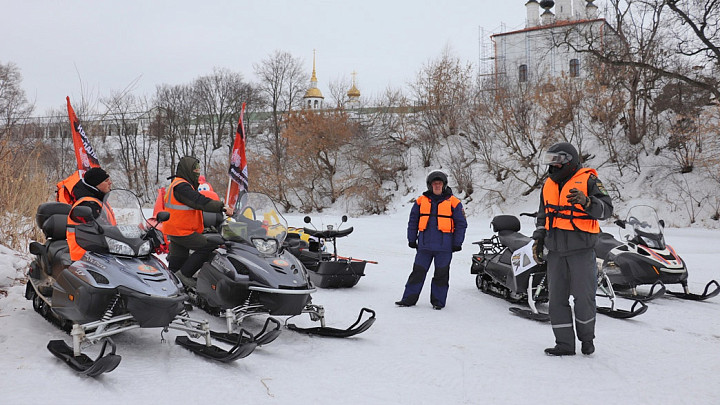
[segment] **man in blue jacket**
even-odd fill
[[[428,175],[426,182],[428,189],[414,202],[409,218],[407,232],[408,246],[417,250],[412,271],[406,284],[402,299],[395,304],[399,306],[406,307],[415,305],[419,298],[430,265],[434,260],[435,270],[431,285],[431,295],[430,300],[434,309],[439,310],[445,307],[449,284],[449,274],[450,264],[453,252],[460,251],[464,240],[467,223],[462,205],[459,199],[453,196],[451,188],[447,186],[447,175],[440,171],[433,171]]]

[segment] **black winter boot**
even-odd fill
[[[574,350],[564,349],[557,346],[551,348],[547,348],[543,351],[548,355],[555,356],[571,356],[576,354]]]
[[[408,307],[413,306],[416,304],[408,301],[400,300],[401,301],[396,301],[395,304],[401,307]]]
[[[595,352],[595,348],[592,340],[590,341],[582,342],[581,349],[582,354],[585,355],[589,355]]]

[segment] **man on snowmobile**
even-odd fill
[[[186,156],[181,158],[177,166],[176,172],[165,196],[165,208],[170,214],[170,219],[163,224],[163,232],[169,237],[170,247],[167,259],[169,269],[175,273],[185,286],[195,287],[196,281],[193,276],[206,260],[217,246],[209,242],[203,234],[203,211],[219,213],[224,212],[230,217],[233,213],[233,209],[222,202],[210,199],[197,191],[199,185],[200,169],[199,161],[194,157]],[[194,251],[191,256],[190,250]]]
[[[77,182],[72,191],[75,201],[68,216],[66,233],[66,237],[69,248],[71,261],[76,261],[82,258],[86,251],[77,244],[75,237],[75,226],[82,223],[81,219],[74,217],[73,209],[78,206],[87,206],[91,208],[93,213],[93,217],[97,219],[102,212],[103,200],[106,194],[111,190],[112,182],[107,172],[100,168],[91,168],[86,172],[81,180]]]
[[[598,238],[599,228],[598,220],[610,217],[613,211],[612,201],[593,168],[582,168],[576,148],[568,142],[560,142],[551,146],[543,156],[541,163],[548,166],[548,177],[543,186],[536,224],[537,228],[533,234],[533,251],[536,262],[546,259],[549,291],[549,314],[557,345],[544,350],[546,354],[555,356],[574,355],[576,342],[573,324],[573,312],[569,303],[569,295],[574,296],[575,327],[581,344],[581,352],[586,355],[592,354],[595,349],[593,342],[595,329],[597,276],[596,260],[593,248]],[[543,257],[544,246],[549,250],[547,256]]]
[[[453,252],[460,251],[464,240],[467,223],[462,205],[459,199],[452,195],[452,190],[447,185],[447,175],[440,171],[433,171],[427,176],[426,183],[428,189],[417,199],[411,210],[407,230],[408,246],[417,250],[412,271],[406,284],[402,299],[395,304],[404,307],[415,305],[419,298],[430,265],[434,260],[435,270],[431,285],[431,303],[434,309],[439,310],[445,307],[449,284],[449,270]]]

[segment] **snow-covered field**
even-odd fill
[[[23,295],[25,287],[21,281],[27,261],[16,253],[0,247],[0,287],[9,293],[0,298],[0,402],[4,404],[79,404],[88,403],[121,404],[269,403],[284,404],[593,404],[720,404],[720,296],[702,303],[664,297],[650,303],[648,312],[632,320],[619,320],[599,315],[597,323],[596,353],[591,356],[547,357],[542,350],[554,344],[550,326],[512,316],[505,301],[478,292],[470,272],[471,254],[477,250],[471,242],[490,236],[489,218],[471,217],[464,250],[454,255],[447,308],[437,312],[429,305],[429,279],[418,306],[398,309],[393,302],[400,298],[415,253],[405,245],[406,212],[402,209],[396,214],[349,219],[356,232],[339,241],[339,254],[378,261],[378,265],[367,264],[366,275],[353,289],[319,290],[313,297],[314,302],[325,306],[328,325],[344,328],[352,323],[363,306],[377,311],[377,321],[369,331],[348,339],[311,337],[284,330],[277,340],[236,363],[223,365],[199,357],[172,343],[179,332],[170,331],[162,343],[159,329],[130,331],[114,337],[123,360],[117,369],[94,379],[78,376],[44,348],[50,339],[71,338],[40,317]],[[720,279],[720,231],[697,229],[667,229],[666,239],[689,264],[691,290],[699,293],[709,279]],[[223,322],[195,309],[190,316],[210,319],[215,329],[222,330]],[[287,217],[291,225],[302,226],[301,217]],[[293,320],[307,327],[312,324],[306,316]],[[333,224],[336,219],[315,214],[317,226],[322,218]],[[528,219],[523,219],[524,230],[533,229]],[[631,301],[620,300],[621,307],[628,309]],[[92,347],[88,354],[95,355],[99,347]]]

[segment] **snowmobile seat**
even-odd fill
[[[62,215],[67,217],[71,209],[71,205],[63,203],[57,202],[50,202],[48,203],[44,203],[39,206],[36,213],[36,222],[39,228],[43,228],[45,223],[51,215]],[[64,227],[62,232],[65,232]]]
[[[601,232],[598,237],[598,239],[594,247],[595,253],[598,258],[603,259],[607,258],[608,255],[611,250],[624,244],[616,239],[610,234],[605,232]]]
[[[44,222],[41,227],[42,231],[46,238],[51,239],[55,241],[66,240],[67,214],[55,214],[49,216]]]
[[[494,232],[507,231],[519,232],[521,228],[520,222],[518,218],[512,215],[499,215],[495,216],[491,222],[492,228]]]
[[[68,266],[73,262],[70,258],[68,242],[64,239],[62,240],[56,240],[49,243],[47,252],[48,258],[50,263],[61,263],[64,267]]]
[[[503,230],[498,233],[500,241],[503,245],[509,248],[513,252],[521,248],[531,242],[532,238],[515,231]]]

